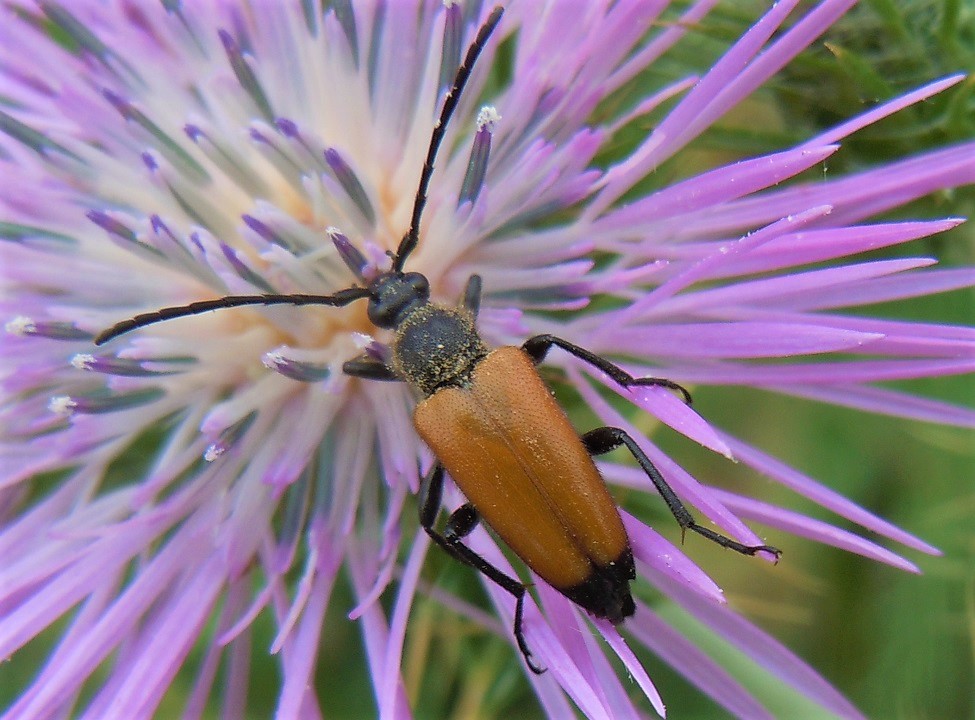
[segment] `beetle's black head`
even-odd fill
[[[370,297],[367,311],[369,319],[375,326],[388,329],[398,327],[411,312],[429,301],[429,282],[425,276],[416,272],[403,273],[392,271],[379,276],[369,284]]]
[[[387,272],[378,273],[373,264],[338,231],[331,229],[330,236],[343,261],[360,281],[366,283],[369,293],[368,316],[371,322],[378,327],[388,329],[398,327],[412,311],[428,302],[429,298],[429,282],[425,276],[416,272],[403,273],[395,267]]]

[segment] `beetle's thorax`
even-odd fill
[[[392,345],[393,356],[392,363],[394,371],[425,396],[431,395],[439,389],[451,386],[462,387],[468,384],[475,366],[488,354],[488,349],[476,331],[472,314],[467,309],[440,305],[428,302],[414,307],[398,326]]]

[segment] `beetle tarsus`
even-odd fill
[[[782,551],[772,546],[766,545],[748,546],[730,539],[708,528],[701,526],[694,522],[687,528],[725,547],[740,553],[753,556],[760,552],[767,552],[775,556],[776,561],[781,557]]]
[[[523,619],[524,598],[527,593],[524,585],[522,585],[520,594],[516,596],[516,602],[514,618],[514,623],[516,627],[515,635],[516,641],[527,665],[534,674],[540,675],[546,672],[546,669],[539,666],[533,661],[533,655],[527,645],[522,633]]]

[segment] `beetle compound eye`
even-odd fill
[[[425,276],[419,273],[407,273],[404,277],[405,280],[413,290],[415,294],[425,300],[429,298],[429,281]]]

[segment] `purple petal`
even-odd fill
[[[598,694],[600,702],[609,712],[611,718],[632,718],[636,720],[640,717],[614,669],[609,663],[603,649],[596,646],[592,632],[576,607],[563,596],[545,583],[535,585],[546,612],[547,625],[555,637],[573,660],[576,667],[587,680],[594,693]]]
[[[934,221],[893,223],[807,230],[783,235],[749,252],[726,257],[723,262],[715,266],[709,276],[715,279],[800,267],[804,265],[851,256],[943,232],[959,225],[963,221],[956,218]]]
[[[649,677],[638,660],[620,636],[614,626],[606,620],[594,619],[593,622],[600,631],[604,638],[624,664],[631,676],[637,683],[654,708],[661,717],[665,717],[666,713],[663,701]]]
[[[603,704],[601,695],[583,675],[562,646],[554,637],[548,627],[540,627],[530,634],[526,634],[534,652],[546,665],[546,669],[584,714],[587,718],[605,718],[611,720],[612,716],[609,709]]]
[[[812,319],[806,325],[772,322],[737,322],[685,323],[678,325],[654,325],[643,328],[629,328],[625,334],[621,333],[612,350],[624,354],[646,353],[645,348],[652,347],[655,354],[672,358],[701,358],[734,359],[793,357],[798,355],[827,353],[852,349],[882,339],[884,335],[818,325]]]
[[[820,3],[814,7],[801,19],[780,35],[771,45],[760,52],[732,82],[717,84],[722,89],[712,94],[705,109],[692,117],[687,125],[678,127],[687,137],[704,129],[782,68],[805,48],[821,35],[840,17],[855,4],[855,0],[834,0]],[[745,34],[725,56],[722,61],[737,54],[750,54],[745,42],[749,38],[750,32]],[[777,8],[773,7],[753,28],[767,20],[776,24],[781,23],[780,16],[773,17]]]
[[[957,84],[967,77],[963,74],[956,74],[937,81],[932,82],[845,122],[807,141],[803,146],[808,147],[828,143],[834,143],[850,135],[860,129],[876,122],[905,108],[920,102]]]
[[[223,718],[240,718],[246,714],[247,696],[251,678],[250,669],[250,661],[252,645],[250,633],[246,636],[233,642],[229,651],[229,657],[225,658],[225,664],[226,670],[222,678],[221,693],[223,701],[221,710]]]
[[[686,238],[712,237],[749,230],[813,206],[833,205],[832,224],[840,226],[857,222],[938,190],[969,184],[975,181],[975,142],[926,153],[911,158],[890,163],[878,168],[839,178],[777,190],[712,208],[706,213],[681,218],[680,225],[671,227],[663,223],[655,231],[668,234],[676,241]]]
[[[780,277],[737,283],[730,286],[687,293],[667,301],[667,311],[671,313],[702,312],[711,307],[721,307],[762,303],[791,308],[796,306],[807,307],[810,303],[810,298],[834,298],[838,290],[855,284],[872,287],[878,278],[934,264],[934,260],[909,258],[905,259],[875,261],[792,274]]]
[[[698,281],[720,277],[720,269],[737,258],[749,257],[766,245],[780,240],[784,232],[793,232],[831,212],[831,206],[819,206],[795,215],[788,216],[743,237],[732,243],[719,245],[713,252],[693,264],[689,268],[669,279],[620,312],[621,319],[635,318]]]
[[[318,546],[320,539],[320,533],[313,527],[309,532],[309,544],[311,548],[305,559],[305,567],[293,590],[291,604],[283,619],[279,621],[278,631],[271,643],[269,650],[270,654],[278,654],[289,637],[299,619],[304,616],[305,607],[314,586],[321,584],[321,576],[317,573],[319,561]],[[317,590],[323,592],[327,599],[331,589],[331,581],[323,588],[318,586]]]
[[[89,632],[73,638],[62,646],[32,687],[21,696],[9,712],[42,717],[65,700],[116,645],[123,641],[141,619],[152,602],[168,591],[184,566],[185,558],[200,544],[197,532],[184,527],[153,559],[101,616]],[[164,673],[175,670],[175,665],[196,639],[200,623],[204,622],[212,608],[206,599],[215,599],[222,581],[219,562],[194,579],[201,596],[188,600],[191,595],[183,594],[174,603],[191,602],[192,607],[181,607],[187,613],[182,646],[177,641],[169,648],[158,648],[160,658],[169,658],[170,666],[163,662],[157,669]],[[48,586],[41,603],[35,598],[27,609],[36,619],[42,619],[51,603],[70,603],[70,596],[79,590],[83,595],[91,591],[85,587],[94,577],[97,584],[112,569],[103,554],[91,554],[85,563],[69,574],[62,574]],[[129,533],[117,532],[108,539],[100,541],[102,545],[119,547],[116,558],[120,566],[139,550],[135,529],[145,536],[146,528],[133,527]],[[6,624],[15,628],[18,624],[9,616]],[[180,637],[172,627],[173,639]],[[173,622],[174,615],[169,615],[168,621]],[[165,687],[157,687],[156,692],[161,692]],[[164,615],[160,622],[168,622]]]
[[[658,589],[707,626],[738,648],[760,666],[826,709],[843,718],[862,720],[864,716],[823,678],[778,641],[726,607],[707,602],[681,586],[655,573],[651,573],[651,581]]]
[[[321,637],[326,612],[340,561],[339,553],[332,553],[321,561],[320,572],[315,575],[308,593],[308,602],[293,633],[288,635],[281,648],[283,671],[283,686],[278,698],[277,717],[303,717],[302,709],[310,699],[310,688],[313,684],[318,650],[321,646]]]
[[[176,673],[197,641],[210,616],[223,588],[224,579],[219,568],[221,561],[216,560],[200,565],[194,578],[187,582],[175,599],[153,613],[153,620],[144,630],[137,647],[132,649],[136,656],[152,658],[152,662],[134,663],[120,670],[125,675],[118,687],[108,687],[109,692],[93,701],[93,705],[100,705],[110,698],[102,711],[81,717],[140,717],[156,708]]]
[[[377,690],[380,701],[379,709],[381,717],[394,718],[399,695],[396,690],[398,685],[402,682],[400,671],[406,629],[419,575],[428,545],[428,538],[424,531],[418,530],[400,580],[399,588],[390,623],[390,630],[386,643],[384,655],[385,659],[378,675],[379,686]]]
[[[536,686],[553,677],[587,717],[611,719],[610,711],[604,704],[605,695],[593,687],[589,678],[584,674],[567,648],[560,643],[548,625],[542,618],[538,609],[526,596],[524,616],[524,634],[535,661],[540,663],[548,670],[544,678],[535,678],[525,666],[525,671]],[[510,576],[515,576],[513,569],[493,542],[489,540],[483,528],[478,528],[470,537],[469,545],[479,554],[500,570]],[[510,593],[493,583],[485,581],[487,591],[492,599],[499,614],[510,629],[513,621],[513,603]],[[550,597],[550,601],[568,603],[564,597]],[[592,670],[592,664],[584,663],[583,668]]]
[[[802,298],[796,298],[789,306],[795,309],[818,310],[871,304],[926,296],[975,285],[975,269],[966,267],[957,269],[906,273],[889,277],[874,276],[870,282],[847,282],[828,291],[812,291]],[[936,261],[916,258],[913,262],[916,268],[932,265]],[[903,268],[910,269],[911,261],[904,261]]]
[[[775,388],[780,392],[828,403],[892,416],[963,427],[975,427],[975,411],[969,408],[925,398],[918,397],[889,389],[842,384],[825,387],[802,385],[792,385]],[[906,377],[924,376],[921,372]]]
[[[369,673],[377,695],[377,707],[389,709],[390,714],[382,717],[395,718],[410,718],[409,705],[404,687],[397,666],[391,689],[385,673],[386,669],[389,630],[381,606],[375,604],[369,607],[360,621],[366,650],[366,658],[369,668]],[[366,587],[372,570],[371,559],[364,559],[362,550],[357,549],[350,552],[348,565],[353,585],[360,597]],[[424,536],[417,544],[427,542]]]
[[[723,668],[690,642],[683,634],[676,630],[651,610],[640,604],[636,613],[627,623],[629,633],[697,687],[737,717],[758,720],[773,720],[773,716],[743,687]]]
[[[823,1],[765,50],[759,52],[797,3],[793,2],[777,2],[768,13],[757,21],[709,71],[695,87],[627,160],[609,171],[605,188],[589,209],[589,217],[594,217],[605,209],[640,178],[673,154],[759,86],[823,32],[856,1],[854,0]]]
[[[743,516],[751,519],[824,544],[831,545],[898,568],[909,572],[920,573],[920,569],[908,560],[854,534],[813,518],[766,503],[716,489],[715,492],[729,508],[733,508]]]
[[[634,225],[649,219],[658,220],[674,216],[689,214],[749,195],[777,184],[822,162],[838,150],[838,145],[826,145],[821,147],[792,150],[742,161],[706,172],[673,185],[609,213],[593,225],[601,231],[631,230]]]
[[[941,554],[936,548],[882,519],[831,489],[780,461],[729,435],[722,435],[732,448],[738,460],[835,513],[870,530],[913,548],[931,554]]]
[[[969,356],[975,339],[975,329],[961,326],[891,320],[868,317],[854,317],[836,314],[816,313],[812,315],[801,312],[775,311],[758,308],[735,308],[725,313],[727,320],[743,320],[762,319],[794,324],[807,322],[811,320],[818,324],[860,332],[880,334],[882,338],[874,341],[861,350],[865,353],[894,357],[959,359]]]
[[[793,395],[819,394],[820,399],[839,395],[846,390],[834,390],[829,388],[857,388],[852,384],[837,385],[837,378],[841,377],[851,383],[911,379],[932,376],[963,374],[972,371],[975,361],[965,358],[959,359],[951,357],[944,359],[853,361],[842,361],[815,363],[798,363],[790,365],[750,365],[726,363],[695,367],[675,367],[667,372],[672,377],[686,383],[749,385]],[[952,408],[952,417],[970,417],[958,408],[943,403],[943,408]],[[856,407],[861,405],[830,399],[829,402]],[[820,388],[804,387],[808,385],[825,386]],[[942,417],[941,422],[954,422]],[[801,385],[786,385],[794,382]]]
[[[586,371],[585,374],[595,379],[624,398],[653,415],[666,424],[699,444],[731,459],[731,451],[705,419],[671,390],[663,387],[647,387],[635,386],[624,389],[604,375]]]
[[[620,511],[636,559],[650,566],[656,571],[667,575],[676,581],[684,584],[696,592],[718,603],[726,603],[722,589],[702,570],[679,549],[648,526],[625,511]],[[607,479],[618,481],[631,470],[630,479],[640,472],[628,467],[615,465],[601,464],[601,468],[608,468]]]
[[[613,75],[611,88],[616,89],[630,80],[642,70],[650,66],[668,50],[676,44],[690,29],[695,27],[713,8],[719,0],[697,0],[674,22],[661,24],[656,30],[660,32],[644,47],[626,61]]]
[[[416,461],[417,443],[412,424],[413,401],[406,387],[398,383],[372,383],[369,387],[365,388],[370,404],[379,417],[386,418],[385,422],[377,424],[377,429],[380,440],[380,459],[387,485],[396,486],[404,483],[415,493],[419,487],[419,478]]]
[[[213,690],[215,680],[225,648],[217,643],[208,643],[203,659],[200,663],[185,705],[182,720],[196,720],[203,716],[208,698]],[[216,626],[223,631],[233,615],[238,612],[246,601],[246,591],[244,587],[248,582],[234,582],[226,591],[224,604],[220,611]],[[250,638],[246,635],[241,638],[240,645],[247,645]]]

